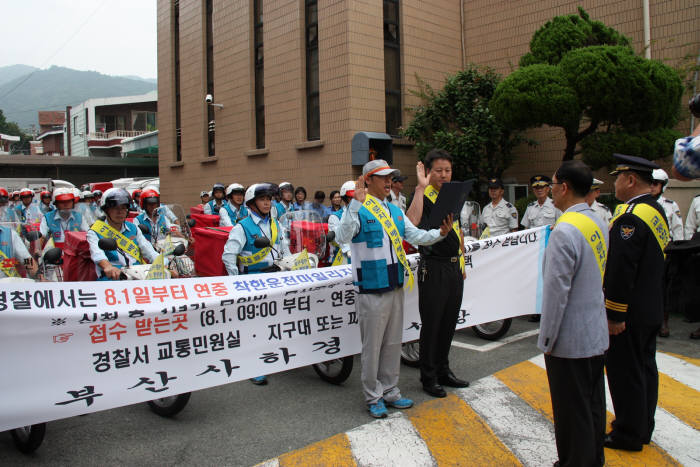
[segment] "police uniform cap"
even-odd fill
[[[660,168],[657,164],[644,158],[640,157],[614,153],[613,156],[616,160],[617,164],[616,168],[609,175],[616,175],[622,172],[629,171],[633,171],[649,175],[650,176],[654,169]]]
[[[394,176],[392,179],[393,182],[403,182],[408,179],[408,177],[403,175],[396,175],[398,176]]]
[[[590,190],[599,189],[602,184],[604,184],[604,182],[594,177],[593,182]]]
[[[492,178],[488,180],[488,188],[504,188],[503,182],[502,182],[500,178]]]
[[[536,187],[549,186],[551,183],[551,178],[545,175],[534,175],[534,176],[530,178],[530,183],[531,187],[535,188]]]

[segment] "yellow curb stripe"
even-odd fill
[[[450,392],[446,398],[437,399],[421,404],[405,413],[421,437],[425,442],[436,462],[440,466],[475,465],[523,465],[502,442],[486,423],[462,400]]]
[[[686,356],[669,352],[662,352],[665,354],[682,360],[692,364],[700,367],[700,359]]]
[[[668,376],[659,372],[659,392],[658,405],[675,416],[686,424],[700,431],[700,393]]]
[[[349,441],[344,432],[300,449],[283,454],[279,458],[279,467],[334,466],[357,466],[351,450]]]
[[[506,385],[512,391],[536,410],[543,414],[548,420],[553,421],[551,401],[546,371],[533,363],[526,361],[500,371],[494,375]],[[655,444],[651,443],[640,452],[633,452],[605,449],[606,465],[626,467],[633,465],[649,465],[660,466],[669,465],[681,465]],[[608,423],[615,417],[608,411],[607,416]]]

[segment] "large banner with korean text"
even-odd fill
[[[351,265],[326,268],[255,275],[143,281],[119,281],[51,283],[0,282],[0,430],[98,411],[270,374],[359,353],[360,340]],[[466,280],[458,327],[463,328],[490,321],[539,312],[541,265],[548,229],[543,227],[468,244],[466,250]],[[420,327],[417,289],[406,290],[404,341],[417,340]],[[409,259],[417,278],[417,257],[412,255]]]

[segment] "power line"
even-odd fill
[[[107,0],[103,0],[103,1],[85,20],[63,44],[50,56],[44,61],[40,68],[42,68],[58,54],[83,28],[92,18],[107,2]],[[6,93],[4,95],[0,96],[0,100],[5,98],[13,92],[20,86],[26,82],[35,73],[40,70],[38,69],[28,74],[28,75],[15,86]]]

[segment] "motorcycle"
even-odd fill
[[[327,233],[319,215],[316,211],[303,210],[286,213],[280,217],[279,222],[285,244],[283,249],[288,249],[291,255],[274,260],[274,265],[269,268],[269,272],[316,268],[326,251],[326,245],[334,240],[335,233],[331,231]],[[351,373],[354,365],[354,356],[341,357],[312,365],[313,369],[321,379],[332,384],[338,385],[347,380]],[[255,240],[256,248],[263,248],[270,245],[269,239],[261,237]]]
[[[481,209],[478,203],[474,201],[466,201],[460,213],[460,218],[465,245],[470,242],[477,242],[483,233],[483,229],[479,222]],[[497,340],[506,334],[512,325],[512,318],[508,318],[479,324],[472,326],[471,329],[474,334],[479,337],[486,340],[493,341]],[[419,348],[418,341],[414,341],[402,344],[401,358],[402,362],[408,366],[415,367],[419,366],[420,353]]]
[[[127,266],[121,269],[120,280],[143,280],[147,279],[151,265],[147,264],[139,265],[130,265],[129,256],[119,249],[115,240],[111,238],[101,238],[98,242],[98,247],[105,251],[117,251],[124,259]],[[159,398],[146,402],[152,412],[164,417],[171,417],[182,411],[188,403],[191,396],[190,392],[181,394]],[[181,243],[176,246],[172,251],[172,256],[177,257],[181,256],[185,251],[185,245]],[[163,278],[168,279],[170,276],[169,270],[165,269]]]

